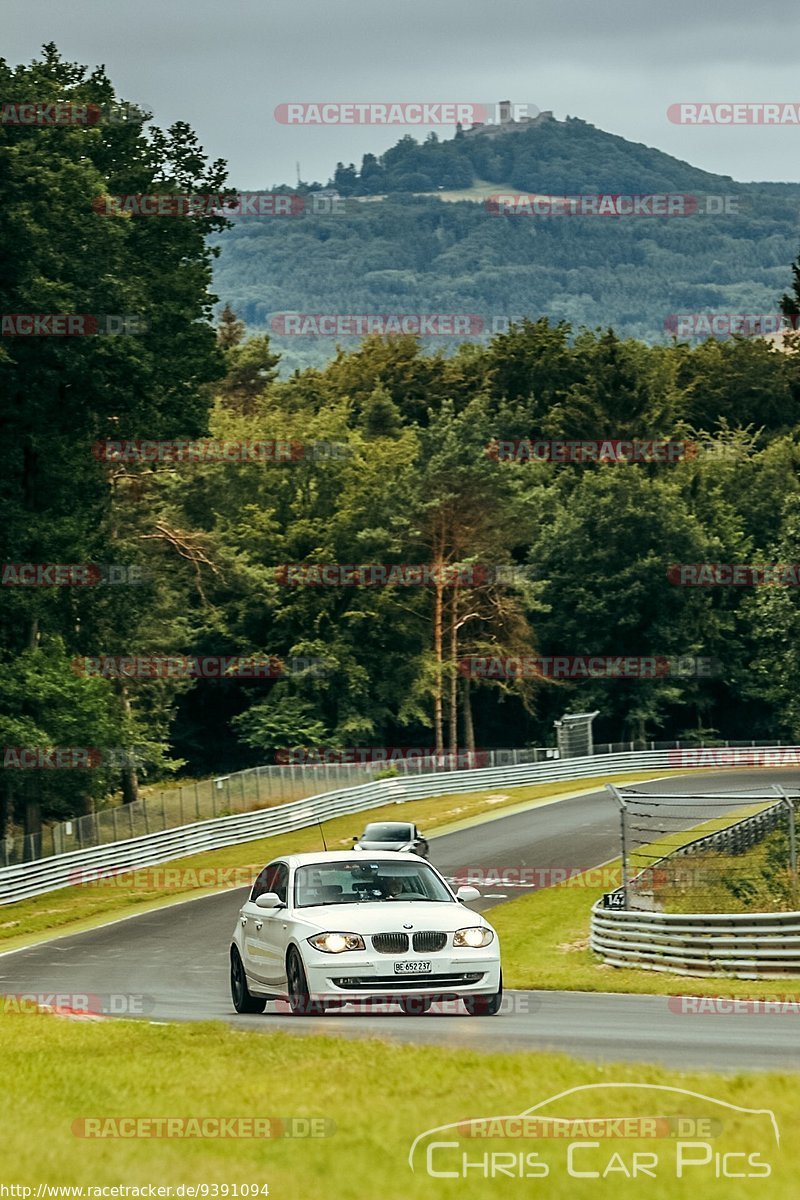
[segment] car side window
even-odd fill
[[[262,894],[277,890],[274,886],[277,874],[279,869],[284,864],[271,863],[264,868],[256,880],[251,893],[250,900],[252,903]],[[282,869],[286,870],[285,865]]]
[[[287,903],[289,873],[288,867],[282,863],[276,865],[276,871],[273,885],[269,890],[274,891],[283,903]]]

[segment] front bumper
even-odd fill
[[[418,959],[431,961],[431,972],[423,974],[394,974],[394,965],[399,956],[358,952],[326,955],[307,947],[312,952],[305,956],[307,981],[311,998],[321,1000],[379,998],[429,995],[453,997],[468,995],[496,994],[500,986],[500,960],[498,954],[489,955],[481,951],[465,954],[445,952],[402,956],[403,961]]]

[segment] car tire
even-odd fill
[[[423,1015],[428,1012],[433,1002],[433,998],[425,996],[411,996],[397,998],[396,1002],[406,1015]]]
[[[292,1014],[296,1016],[304,1016],[321,1015],[325,1010],[324,1004],[312,1001],[309,994],[306,974],[298,951],[292,947],[287,956],[287,980],[290,1006]]]
[[[463,997],[464,1003],[468,1013],[474,1016],[483,1016],[496,1015],[501,1008],[503,995],[502,973],[501,975],[498,992],[488,995],[472,995]]]
[[[263,1013],[267,1002],[265,998],[253,996],[248,989],[245,971],[238,949],[233,945],[230,954],[230,979],[231,995],[234,1008],[237,1013],[248,1014]]]

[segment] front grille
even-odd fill
[[[335,986],[349,991],[376,992],[385,989],[395,992],[405,992],[411,990],[422,990],[428,992],[437,992],[442,988],[479,983],[484,978],[485,972],[477,973],[445,974],[418,976],[391,976],[335,977],[330,980]]]
[[[445,946],[447,942],[447,937],[446,933],[435,931],[422,931],[413,933],[413,950],[423,953],[437,952],[442,950]]]
[[[393,954],[401,954],[407,952],[409,947],[409,939],[407,934],[400,932],[393,932],[373,935],[372,940],[373,947],[378,951],[382,953]]]

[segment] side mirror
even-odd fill
[[[258,896],[255,902],[257,908],[272,910],[285,906],[284,903],[276,893],[272,892],[267,892]]]
[[[479,899],[481,895],[480,891],[476,887],[469,885],[461,885],[456,892],[456,897],[460,902],[465,903]]]

